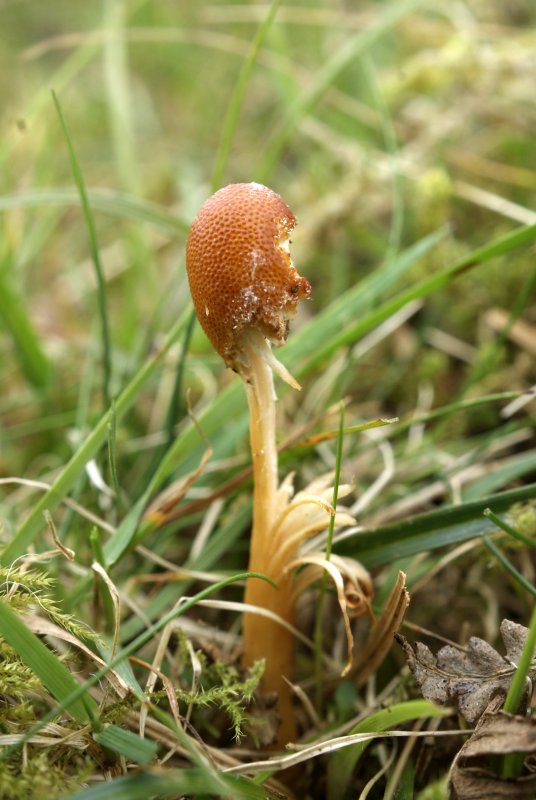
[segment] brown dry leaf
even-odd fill
[[[294,570],[298,567],[307,565],[296,582],[293,592],[293,596],[297,596],[307,586],[319,578],[324,572],[330,576],[334,583],[346,633],[348,658],[341,675],[346,676],[351,669],[353,660],[353,650],[354,640],[350,622],[350,617],[354,618],[368,612],[372,616],[370,601],[372,594],[372,583],[368,571],[357,561],[332,554],[328,561],[324,553],[313,552],[292,561],[287,565],[286,570]]]
[[[536,356],[536,327],[521,319],[513,321],[507,332],[508,338],[517,345],[532,354]],[[484,315],[484,321],[495,331],[499,333],[503,331],[511,322],[511,311],[500,308],[490,308]]]
[[[362,685],[378,668],[385,658],[392,645],[394,637],[402,622],[410,600],[406,587],[406,576],[403,572],[399,572],[394,586],[387,601],[381,616],[374,626],[368,639],[356,658],[352,672],[358,685]]]
[[[532,800],[536,794],[536,773],[522,775],[518,778],[504,778],[488,770],[490,756],[500,756],[510,753],[523,753],[527,755],[536,753],[536,719],[511,715],[497,709],[502,699],[496,698],[483,715],[470,739],[462,746],[453,763],[449,780],[452,800],[489,800],[493,798],[499,800]]]
[[[469,723],[473,724],[484,712],[492,697],[498,693],[505,695],[509,687],[528,633],[527,628],[504,619],[499,630],[506,648],[506,656],[502,656],[485,641],[477,637],[471,637],[465,649],[445,645],[435,657],[424,643],[416,642],[415,652],[404,637],[396,636],[406,653],[408,664],[425,698],[440,705],[450,705],[456,708]],[[536,663],[533,663],[530,678],[536,678]]]
[[[176,507],[203,472],[213,453],[212,449],[209,444],[205,451],[198,467],[189,474],[175,482],[156,497],[144,514],[144,519],[150,522],[157,528],[161,527],[175,519],[175,515]]]

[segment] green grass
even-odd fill
[[[370,570],[374,587],[372,610],[385,622],[387,596],[401,569],[412,597],[405,623],[462,644],[473,634],[500,648],[499,625],[504,617],[528,626],[534,602],[535,481],[534,412],[536,153],[528,123],[534,110],[532,34],[536,13],[530,4],[465,1],[455,10],[424,1],[335,5],[326,0],[157,3],[153,0],[118,0],[85,6],[57,0],[46,5],[9,3],[3,11],[0,82],[3,134],[0,146],[0,576],[0,795],[11,800],[33,788],[35,797],[284,796],[286,781],[298,797],[357,796],[370,784],[370,798],[426,793],[449,768],[462,740],[447,733],[461,726],[452,716],[434,715],[404,670],[402,653],[387,641],[382,662],[367,685],[340,676],[342,622],[329,580],[304,595],[295,675],[307,786],[282,771],[290,756],[264,750],[258,721],[249,718],[247,739],[235,742],[233,723],[262,705],[247,706],[240,662],[241,583],[246,568],[252,498],[243,385],[221,363],[193,318],[184,265],[184,245],[190,222],[210,191],[228,182],[262,180],[281,194],[299,219],[293,238],[293,260],[314,288],[278,355],[304,387],[299,395],[277,381],[281,478],[293,470],[298,489],[335,468],[354,491],[340,503],[355,507],[356,528],[329,532],[313,546]],[[420,740],[408,738],[415,724],[442,736],[430,769],[420,770]],[[146,512],[164,490],[176,492],[176,506],[165,520]],[[506,706],[515,713],[532,658],[528,651]],[[366,616],[353,622],[357,657],[372,628]],[[517,754],[498,767],[514,778],[524,770]],[[371,732],[391,737],[368,744],[340,736]],[[344,437],[336,430],[344,402]]]

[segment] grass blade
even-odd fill
[[[318,710],[322,707],[322,697],[323,693],[322,684],[323,629],[324,607],[327,588],[327,573],[324,569],[322,576],[317,603],[314,633],[315,652],[314,665],[316,688],[316,706]],[[333,493],[332,504],[333,510],[337,507],[342,461],[343,442],[345,433],[344,422],[345,412],[344,403],[341,403],[337,441],[335,471],[333,483]],[[330,560],[333,547],[333,540],[335,521],[335,516],[331,515],[330,519],[325,549],[326,562]]]
[[[170,622],[185,613],[203,599],[231,584],[245,580],[251,577],[267,580],[264,576],[257,573],[246,572],[235,575],[217,582],[193,596],[187,599],[180,605],[176,605],[151,626],[147,628],[132,641],[113,656],[106,666],[102,667],[83,683],[79,685],[74,682],[76,687],[62,700],[57,708],[46,714],[36,723],[25,731],[24,735],[14,744],[0,751],[0,763],[7,761],[13,753],[20,749],[29,739],[37,733],[61,711],[71,707],[86,696],[89,689],[98,684],[109,671],[115,668],[131,655],[137,651]],[[182,744],[195,761],[200,763],[201,759],[186,734],[180,729],[176,730]],[[0,609],[7,608],[8,612],[5,617],[8,621],[13,617],[18,623],[18,619],[5,604],[0,602]],[[0,628],[0,634],[5,635],[5,631],[10,629],[10,625]],[[71,681],[75,680],[68,674]]]
[[[481,478],[476,480],[463,491],[463,499],[469,501],[478,499],[486,494],[490,494],[505,486],[514,484],[525,476],[533,476],[536,469],[536,453],[534,450],[520,455],[515,455],[509,458],[507,462],[498,466],[490,475],[485,475]]]
[[[523,589],[536,598],[536,587],[527,580],[513,565],[509,560],[491,540],[487,536],[483,536],[483,542],[488,550],[499,562],[503,567]]]
[[[531,548],[536,548],[536,540],[522,533],[507,523],[495,514],[488,508],[483,511],[485,516],[492,520],[496,526],[500,528],[514,538]]]
[[[208,768],[193,767],[179,770],[167,770],[165,774],[150,773],[131,775],[106,782],[71,795],[69,800],[147,800],[151,798],[167,796],[177,798],[182,796],[197,797],[215,796],[232,800],[270,800],[274,795],[263,787],[246,778],[219,774]]]
[[[102,189],[86,189],[87,194],[91,207],[95,210],[108,215],[149,225],[171,236],[183,236],[187,233],[189,226],[189,221],[159,205],[124,192]],[[18,209],[55,205],[69,208],[81,206],[80,193],[69,188],[50,188],[41,190],[37,189],[0,197],[0,212]]]
[[[506,713],[514,714],[518,713],[523,694],[526,690],[528,677],[534,656],[536,645],[536,605],[532,612],[527,638],[520,657],[518,665],[506,697],[503,709]],[[511,753],[504,756],[503,777],[517,777],[521,772],[525,758],[525,753]]]
[[[52,651],[47,648],[35,634],[31,632],[23,622],[4,601],[0,601],[0,634],[16,651],[19,656],[36,675],[43,684],[59,703],[61,708],[66,710],[80,723],[90,722],[98,717],[98,707],[86,690],[80,690],[80,685]],[[52,716],[56,715],[57,711],[53,709]]]
[[[51,371],[50,363],[40,343],[39,338],[25,310],[22,298],[18,296],[9,283],[5,263],[0,270],[0,316],[14,343],[21,369],[30,383],[37,388],[43,388],[48,382]]]
[[[211,180],[212,192],[216,191],[221,184],[226,167],[240,112],[248,83],[260,49],[263,44],[282,0],[271,0],[266,16],[259,26],[240,71],[233,91],[226,116],[223,125]]]
[[[477,249],[453,264],[399,294],[355,323],[347,326],[320,348],[315,357],[310,359],[307,364],[307,372],[329,358],[336,349],[355,342],[364,334],[387,319],[393,314],[413,300],[423,298],[442,288],[455,277],[496,257],[523,245],[529,246],[536,240],[536,225],[518,228],[489,244]]]
[[[155,758],[157,750],[157,746],[156,742],[142,738],[138,735],[130,731],[121,728],[113,724],[108,724],[94,736],[95,740],[102,746],[124,757],[131,762],[146,765]]]
[[[395,426],[391,430],[387,431],[387,435],[399,436],[406,433],[409,428],[415,424],[424,424],[453,414],[487,405],[492,403],[515,399],[523,393],[518,391],[513,392],[509,391],[485,395],[479,397],[464,399],[438,407],[424,414],[416,416],[412,413],[406,418],[404,418]]]
[[[79,192],[85,220],[88,232],[90,251],[96,274],[97,286],[98,307],[101,326],[103,370],[103,399],[105,412],[109,407],[111,399],[111,348],[108,317],[106,302],[106,285],[101,262],[96,230],[82,173],[68,128],[57,95],[52,91],[52,96],[68,148],[73,176]]]
[[[137,195],[140,191],[141,183],[138,167],[139,161],[136,154],[131,94],[127,44],[125,35],[126,5],[125,0],[105,0],[104,9],[104,20],[108,34],[104,42],[104,64],[108,99],[107,108],[116,162],[123,186]]]
[[[446,236],[447,231],[444,227],[417,242],[391,261],[385,263],[356,284],[315,316],[311,323],[291,336],[283,351],[283,361],[294,369],[299,362],[308,359],[307,370],[308,372],[319,359],[313,358],[318,351],[323,351],[326,358],[340,345],[336,343],[341,332],[348,330],[355,319],[369,320],[363,327],[364,333],[376,324],[372,315],[379,302],[392,291],[392,287],[421,259]],[[389,314],[379,316],[378,323],[384,320]]]
[[[302,119],[311,111],[325,92],[349,64],[358,58],[385,33],[392,28],[404,17],[420,5],[421,0],[410,0],[392,5],[387,8],[377,25],[368,30],[360,31],[334,52],[333,56],[317,70],[315,80],[311,87],[297,98],[280,129],[266,147],[264,157],[258,170],[256,179],[265,184]]]
[[[536,498],[536,483],[527,486],[489,496],[480,500],[443,508],[385,525],[360,531],[337,546],[337,552],[357,558],[369,567],[386,564],[401,558],[421,552],[466,541],[492,531],[495,527],[491,520],[482,518],[483,512],[489,507],[496,513],[507,511],[515,503]]]
[[[348,734],[383,732],[412,720],[446,716],[451,712],[438,707],[426,700],[414,700],[392,705],[388,708],[375,713],[363,720],[350,730]],[[349,784],[354,769],[370,741],[364,741],[347,747],[337,752],[331,757],[328,767],[328,800],[338,800],[344,796]]]
[[[74,485],[90,459],[94,457],[100,448],[106,441],[108,433],[109,416],[105,413],[57,477],[49,490],[38,500],[17,532],[0,555],[0,563],[8,565],[27,550],[42,526],[42,515],[44,510],[52,510],[59,504]],[[179,319],[169,333],[158,352],[144,364],[121,393],[115,403],[115,416],[117,421],[125,414],[135,401],[143,387],[161,363],[164,356],[177,340],[189,316],[189,312]]]

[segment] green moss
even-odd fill
[[[56,581],[53,577],[37,570],[19,570],[11,568],[0,567],[0,598],[4,597],[14,611],[23,612],[38,606],[50,620],[79,639],[94,640],[98,637],[90,628],[72,616],[60,611],[58,602],[52,597]]]
[[[62,755],[58,757],[59,748],[37,749],[29,746],[26,751],[24,760],[19,757],[14,758],[7,762],[0,764],[0,797],[4,800],[58,800],[81,786],[94,767],[89,758],[62,748]]]
[[[18,752],[7,761],[0,764],[0,797],[4,800],[41,800],[54,800],[80,785],[81,776],[88,774],[91,767],[90,762],[76,750],[66,744],[50,745],[44,750],[26,746],[23,760]],[[38,677],[21,659],[16,650],[0,637],[0,732],[9,735],[21,735],[39,720],[48,709],[47,693]],[[85,626],[66,614],[62,613],[50,595],[54,586],[54,578],[36,570],[23,570],[0,568],[0,597],[15,611],[25,613],[39,613],[76,636],[94,639],[94,634]]]
[[[536,506],[534,503],[518,504],[511,509],[512,517],[512,526],[526,536],[536,539]]]
[[[211,708],[224,713],[229,719],[234,739],[239,742],[244,733],[244,728],[248,721],[247,708],[258,686],[264,670],[264,662],[258,662],[251,667],[245,676],[241,676],[236,668],[232,665],[217,661],[209,664],[204,653],[200,651],[195,653],[201,669],[198,689],[194,691],[177,690],[176,694],[179,702],[191,707],[195,710],[205,710],[203,717],[199,722],[204,726],[208,721],[206,717],[206,709]],[[185,682],[190,680],[188,673],[185,677]]]

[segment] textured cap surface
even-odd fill
[[[186,263],[191,292],[196,312],[202,326],[214,347],[229,366],[240,371],[241,343],[246,332],[253,327],[273,341],[280,343],[286,338],[289,319],[294,316],[298,300],[310,296],[310,284],[298,274],[291,261],[289,250],[289,236],[296,223],[294,215],[278,194],[259,183],[230,184],[218,191],[204,203],[191,227],[186,246]]]

